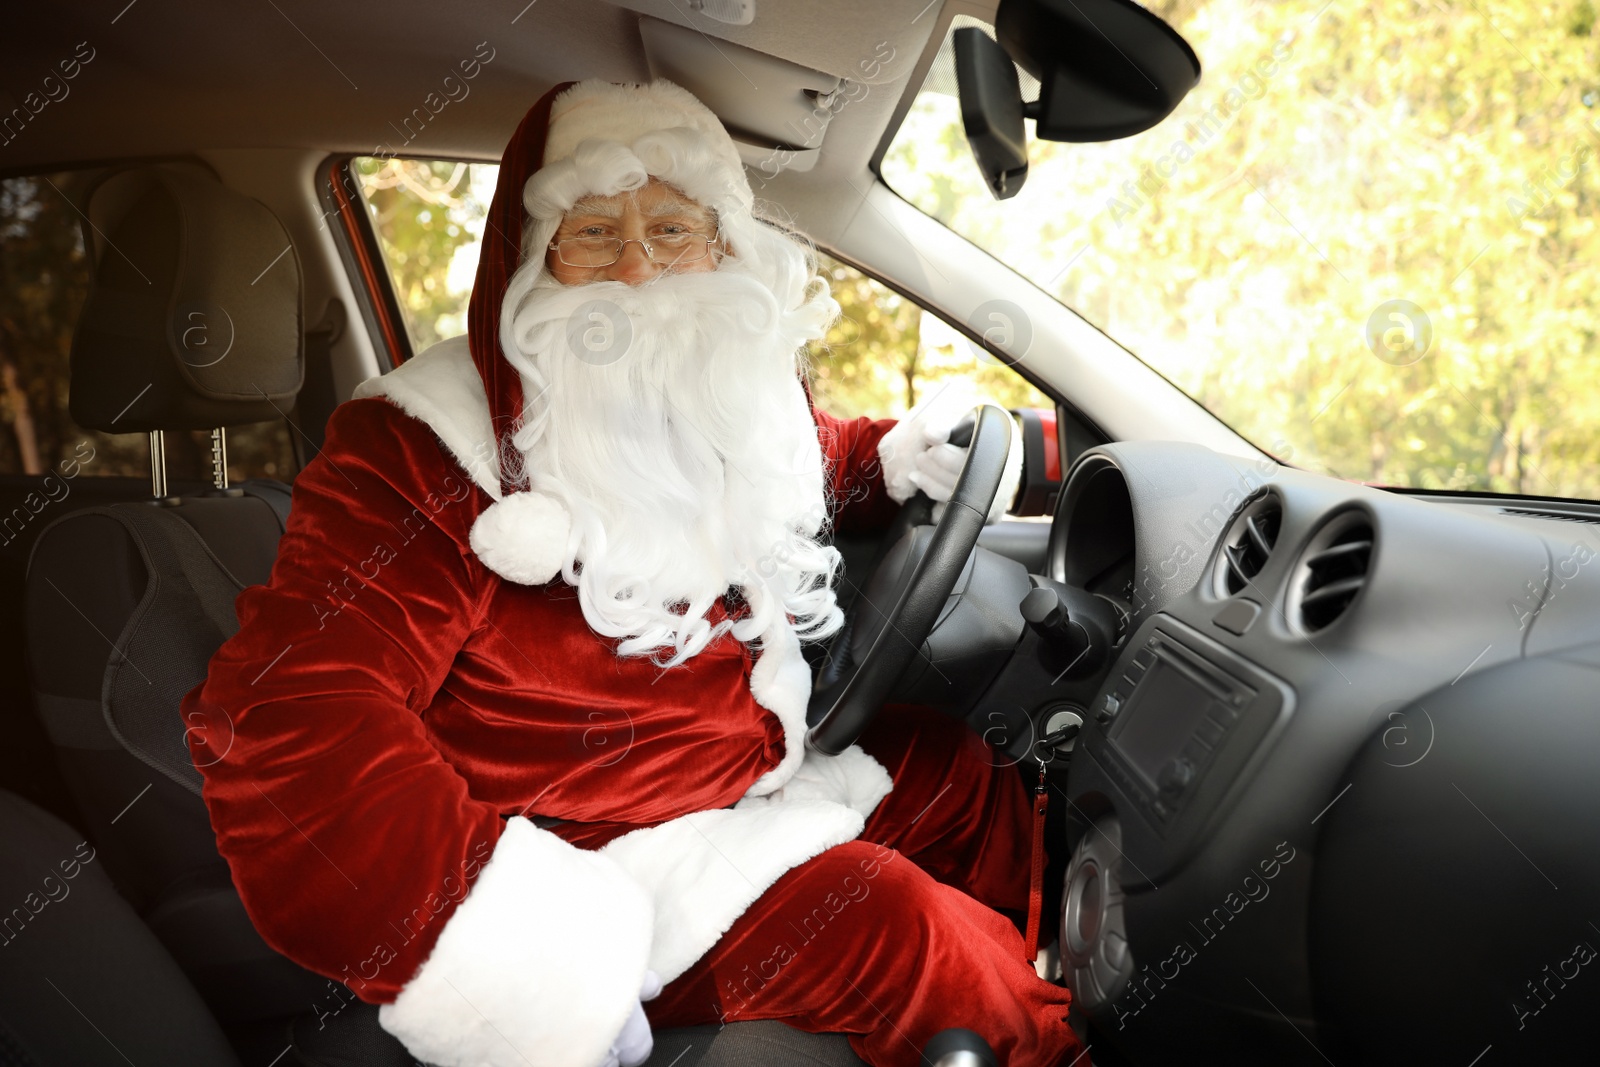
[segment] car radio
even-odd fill
[[[1220,763],[1228,765],[1225,773],[1235,770],[1273,720],[1283,702],[1276,686],[1247,682],[1237,675],[1258,673],[1239,660],[1236,674],[1162,629],[1154,629],[1129,662],[1123,675],[1114,678],[1093,711],[1104,732],[1105,769],[1140,806],[1159,832],[1193,802],[1209,772]],[[1203,792],[1214,796],[1221,790],[1210,787]],[[1237,758],[1219,759],[1225,751]],[[1236,736],[1242,744],[1229,744]]]

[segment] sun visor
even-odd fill
[[[783,171],[810,171],[814,166],[846,82],[839,76],[827,74],[724,40],[715,40],[699,31],[643,15],[640,20],[640,31],[652,78],[663,78],[686,88],[716,113],[730,134],[745,164],[770,175]]]

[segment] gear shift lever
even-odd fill
[[[984,1038],[973,1031],[961,1028],[951,1028],[938,1032],[928,1043],[923,1054],[923,1067],[999,1067],[997,1057]]]

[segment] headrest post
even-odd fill
[[[152,490],[154,498],[159,501],[167,496],[167,482],[164,455],[164,433],[160,430],[149,431],[149,440]]]
[[[216,427],[211,430],[211,450],[213,485],[216,489],[227,489],[229,485],[227,466],[225,427]]]

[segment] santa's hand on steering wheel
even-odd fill
[[[898,503],[905,503],[920,490],[935,502],[933,521],[938,522],[945,502],[951,498],[968,454],[968,445],[950,443],[951,431],[983,402],[970,380],[956,377],[944,383],[903,417],[879,442],[878,448],[887,494]],[[988,525],[999,521],[1010,508],[1021,480],[1023,449],[1021,426],[1012,419],[1012,436],[1001,483],[985,520]]]

